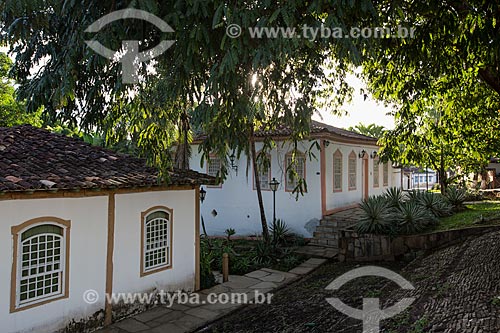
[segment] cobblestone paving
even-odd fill
[[[404,271],[416,288],[414,291],[397,291],[391,296],[392,302],[399,300],[403,297],[417,297],[417,301],[412,305],[410,313],[410,323],[419,320],[426,325],[425,332],[460,333],[500,333],[500,277],[500,232],[495,232],[466,241],[461,244],[444,249],[411,264]]]

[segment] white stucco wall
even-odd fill
[[[193,290],[195,281],[195,209],[195,190],[180,190],[178,191],[167,191],[116,195],[115,238],[113,288],[114,293],[143,292],[155,288],[159,290],[172,291],[180,289]],[[167,270],[141,277],[140,272],[141,238],[141,213],[155,206],[165,206],[173,210],[172,269]]]
[[[235,162],[238,167],[238,175],[232,169],[221,188],[214,188],[205,186],[207,193],[205,202],[201,206],[201,212],[209,235],[222,235],[227,228],[234,228],[238,235],[261,234],[260,215],[256,191],[253,188],[253,170],[245,155],[240,160]],[[276,218],[284,220],[292,230],[306,237],[312,237],[311,224],[317,223],[322,217],[321,201],[320,151],[315,148],[311,149],[317,159],[306,157],[306,179],[309,191],[295,201],[295,194],[285,191],[285,172],[284,157],[291,149],[288,144],[284,146],[282,142],[277,142],[277,148],[271,152],[271,177],[275,177],[281,183],[276,195]],[[363,148],[369,153],[379,149],[375,146],[367,146],[338,143],[333,142],[326,148],[326,198],[327,210],[343,207],[359,202],[362,196],[361,175],[361,159],[357,158],[358,168],[358,185],[356,191],[348,191],[347,184],[347,166],[349,154],[353,149],[357,155]],[[387,188],[391,186],[399,186],[400,179],[399,169],[394,169],[389,165],[389,185],[384,187],[383,182],[382,164],[380,168],[380,185],[378,189],[373,188],[372,167],[373,160],[369,158],[369,195],[380,194]],[[344,179],[343,193],[333,193],[333,154],[339,148],[344,155]],[[268,224],[272,223],[273,211],[272,191],[262,191],[266,216]],[[201,155],[198,151],[198,145],[194,145],[190,165],[192,169],[202,172],[207,172],[206,162],[201,168]],[[299,144],[299,149],[303,152],[307,151],[312,145],[312,141],[304,141]],[[256,143],[257,152],[261,149],[262,143]],[[216,217],[211,213],[216,210]]]
[[[253,170],[247,162],[247,156],[242,156],[240,160],[235,162],[238,167],[238,175],[232,169],[221,188],[204,187],[207,192],[206,199],[201,206],[201,211],[208,233],[212,235],[222,235],[227,228],[234,228],[238,235],[253,235],[261,233],[260,215],[257,197],[257,193],[253,188]],[[308,191],[296,201],[295,194],[285,191],[285,155],[291,150],[289,145],[283,146],[279,142],[276,149],[271,153],[271,177],[275,177],[280,183],[279,189],[276,193],[276,218],[284,220],[293,231],[306,236],[312,236],[303,226],[311,220],[321,218],[321,208],[320,177],[319,150],[312,149],[318,160],[310,160],[306,155],[306,180],[308,187]],[[266,215],[268,223],[272,223],[273,213],[273,191],[262,191]],[[206,172],[206,163],[200,167],[201,156],[198,152],[198,146],[193,146],[192,158],[189,166],[194,170]],[[312,142],[306,141],[299,145],[299,149],[303,152],[310,148]],[[256,143],[257,152],[262,148],[262,143]],[[211,213],[214,209],[218,213],[215,218]]]
[[[106,248],[107,228],[107,197],[93,197],[91,198],[78,198],[19,200],[0,201],[0,254],[1,258],[0,283],[0,314],[1,332],[32,332],[37,333],[50,332],[63,327],[74,318],[78,321],[80,318],[89,316],[105,306],[102,300],[93,305],[86,304],[83,300],[83,293],[90,288],[104,296],[105,287]],[[70,265],[69,298],[56,301],[40,306],[9,314],[10,300],[11,272],[13,253],[13,240],[11,234],[11,226],[20,225],[28,220],[43,216],[56,217],[71,221],[70,250]]]
[[[376,160],[371,158],[370,154],[375,151],[378,151],[378,147],[374,145],[360,145],[344,143],[331,142],[326,148],[326,194],[327,210],[331,210],[348,206],[358,203],[362,200],[364,188],[363,177],[363,159],[359,158],[359,154],[362,150],[366,150],[368,165],[368,196],[377,195],[381,194],[390,187],[399,187],[401,183],[400,178],[400,169],[395,169],[389,162],[388,171],[388,184],[384,186],[383,179],[383,164],[379,164],[379,186],[374,188],[373,177],[373,165]],[[333,192],[333,155],[337,150],[341,151],[343,164],[342,192]],[[348,160],[352,150],[356,155],[357,171],[356,190],[349,190],[348,185]]]
[[[0,201],[0,252],[2,269],[0,271],[0,332],[4,333],[31,332],[36,333],[53,332],[64,327],[73,319],[77,322],[90,316],[104,308],[106,272],[108,213],[108,196],[81,198],[64,198]],[[176,289],[193,290],[195,282],[195,190],[180,190],[116,195],[114,269],[113,292],[141,292],[157,288],[171,291]],[[10,314],[10,300],[11,270],[13,254],[13,240],[11,234],[11,227],[42,216],[49,216],[71,221],[70,240],[70,253],[69,298],[56,301]],[[140,261],[141,213],[154,206],[164,206],[173,209],[173,268],[140,278]],[[99,295],[99,301],[90,306],[84,302],[83,295],[85,290],[96,290]]]

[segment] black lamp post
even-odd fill
[[[279,185],[281,184],[273,177],[272,181],[269,184],[270,187],[273,192],[273,224],[276,220],[276,216],[275,203],[275,195]]]
[[[202,186],[199,193],[200,195],[200,200],[203,205],[206,195],[206,191]],[[208,237],[205,226],[203,217],[200,213],[201,217],[201,221],[203,232],[206,238]]]
[[[200,192],[200,199],[201,203],[203,203],[205,199],[206,195],[206,192],[203,187],[201,187]]]

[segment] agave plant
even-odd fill
[[[394,220],[397,225],[398,233],[407,234],[411,234],[419,232],[423,230],[430,222],[434,218],[427,210],[423,209],[421,205],[414,201],[409,201],[401,204],[396,210],[394,216]]]
[[[409,201],[416,202],[420,202],[427,192],[418,190],[412,190],[407,193],[408,199]]]
[[[276,244],[282,244],[286,243],[288,236],[291,234],[289,229],[287,225],[283,220],[279,219],[277,219],[275,223],[271,224],[270,228],[270,232],[273,238],[273,243]]]
[[[389,200],[383,196],[374,196],[366,199],[361,202],[360,207],[362,210],[362,214],[356,226],[357,233],[365,233],[386,234],[391,232],[392,228],[392,209]]]
[[[457,186],[450,186],[446,189],[446,193],[445,196],[448,202],[453,206],[455,210],[460,210],[464,208],[463,204],[466,200],[467,196],[466,189],[455,187]]]
[[[387,200],[390,206],[391,207],[395,208],[399,207],[399,205],[405,201],[406,201],[406,197],[405,193],[400,189],[402,188],[393,187],[388,189],[387,189],[385,193],[384,194],[385,199]]]
[[[452,210],[453,208],[441,194],[425,192],[421,192],[424,194],[419,195],[417,202],[420,205],[424,208],[429,212],[433,214],[433,216],[438,217],[448,216],[452,214]]]

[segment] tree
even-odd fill
[[[482,172],[487,165],[490,157],[500,151],[500,146],[495,128],[500,125],[500,117],[489,115],[488,111],[477,108],[474,111],[478,118],[463,118],[459,116],[452,110],[443,110],[442,104],[422,103],[421,107],[428,106],[424,115],[411,121],[403,120],[398,121],[394,130],[387,131],[380,141],[382,145],[381,156],[384,160],[390,159],[404,165],[417,165],[423,167],[431,167],[438,171],[441,190],[444,194],[447,187],[456,177],[478,172]],[[457,174],[453,179],[447,179],[447,170]]]
[[[36,112],[33,114],[28,114],[26,111],[26,106],[24,102],[16,100],[16,92],[13,83],[13,81],[8,78],[8,74],[13,64],[11,59],[4,53],[0,53],[0,127],[17,126],[15,125],[30,124],[40,126],[41,125],[40,112]]]
[[[381,138],[384,132],[385,132],[385,128],[384,127],[380,125],[374,124],[365,125],[361,123],[359,123],[359,124],[353,127],[352,126],[347,129],[351,131],[364,135],[376,138]]]

